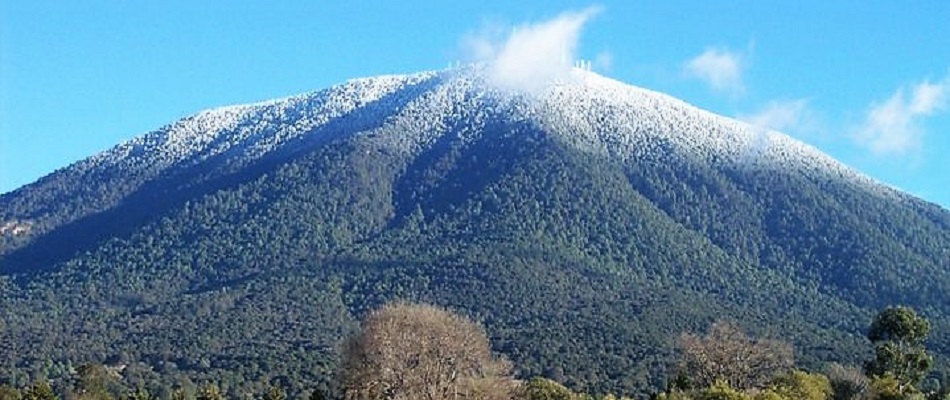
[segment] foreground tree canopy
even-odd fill
[[[484,329],[477,323],[436,306],[396,302],[367,313],[362,325],[347,342],[335,390],[326,391],[319,387],[292,394],[285,389],[294,385],[288,377],[273,377],[270,382],[253,392],[229,390],[213,381],[203,381],[200,387],[184,387],[177,383],[172,391],[150,391],[139,382],[131,385],[121,368],[98,364],[80,365],[68,381],[41,380],[18,389],[0,384],[0,400],[209,400],[242,399],[283,400],[306,398],[310,400],[464,400],[630,400],[610,394],[576,392],[558,380],[529,375],[522,381],[511,378],[509,362],[493,353]],[[680,338],[680,374],[670,382],[666,390],[633,397],[661,400],[950,400],[950,386],[945,376],[926,375],[931,361],[923,346],[927,335],[929,322],[909,308],[894,307],[883,310],[874,320],[868,335],[878,346],[903,350],[908,353],[879,353],[866,364],[866,371],[833,363],[824,373],[799,369],[792,363],[792,347],[781,340],[756,338],[731,323],[716,322],[705,335],[685,334]],[[925,374],[928,382],[921,383]]]
[[[750,336],[733,324],[721,321],[713,324],[705,337],[694,334],[684,334],[680,339],[680,348],[682,355],[680,376],[689,381],[683,384],[695,387],[708,387],[716,383],[723,383],[738,389],[749,389],[763,386],[776,376],[791,369],[794,364],[792,346],[780,340],[759,339]]]
[[[463,317],[434,306],[403,303],[392,303],[372,312],[367,316],[359,334],[349,342],[345,350],[342,374],[346,399],[358,400],[369,399],[404,399],[433,400],[466,398],[501,399],[509,397],[513,386],[509,374],[510,367],[507,361],[493,355],[487,335],[481,326]]]
[[[933,366],[933,359],[926,351],[924,344],[930,332],[930,322],[920,316],[910,307],[888,307],[878,314],[871,326],[868,333],[868,337],[875,345],[875,358],[867,363],[865,367],[868,374],[876,377],[893,379],[897,392],[901,394],[916,391],[916,387],[923,379]]]

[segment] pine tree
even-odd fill
[[[891,377],[897,381],[897,389],[900,394],[915,392],[916,387],[927,374],[933,366],[933,359],[926,351],[924,344],[930,332],[930,324],[928,320],[920,316],[910,307],[898,306],[887,308],[879,313],[873,321],[868,333],[868,339],[875,344],[875,358],[864,365],[866,372],[869,376],[880,378]]]

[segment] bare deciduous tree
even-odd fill
[[[829,367],[826,374],[833,390],[833,400],[856,400],[865,398],[869,388],[870,382],[868,378],[860,369],[853,367],[846,367],[834,362]]]
[[[680,337],[679,346],[682,353],[681,372],[688,376],[693,386],[697,388],[709,387],[717,382],[723,382],[736,389],[744,390],[763,386],[776,375],[790,370],[794,363],[792,347],[787,343],[779,340],[757,339],[749,336],[735,325],[721,321],[713,324],[704,338],[694,334],[685,334]]]
[[[364,321],[361,332],[349,341],[344,351],[342,375],[346,400],[386,399],[395,400],[423,399],[432,400],[474,398],[481,399],[494,399],[509,398],[513,382],[509,377],[510,366],[506,361],[493,355],[484,329],[474,322],[435,306],[394,303],[385,306],[369,314]]]

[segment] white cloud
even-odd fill
[[[867,115],[863,126],[854,137],[859,143],[877,155],[899,155],[919,150],[923,144],[924,131],[920,124],[924,118],[932,115],[945,108],[950,94],[950,75],[936,84],[927,81],[909,87],[905,86],[897,90],[886,102],[872,105]]]
[[[504,88],[533,92],[545,88],[552,82],[569,76],[574,59],[580,33],[585,23],[600,12],[600,8],[592,7],[580,11],[566,12],[548,21],[515,27],[503,40],[498,40],[499,36],[497,27],[485,30],[481,34],[468,37],[465,42],[469,55],[477,61],[486,63],[492,82]]]
[[[764,107],[755,113],[737,116],[737,118],[750,124],[758,128],[767,129],[789,133],[791,131],[797,131],[808,128],[813,124],[812,111],[808,108],[808,99],[799,99],[795,100],[783,100],[771,101]]]
[[[744,91],[741,74],[744,67],[744,58],[742,54],[721,48],[707,48],[704,52],[686,63],[684,69],[687,75],[703,80],[715,90],[727,92],[733,94],[738,94]]]
[[[948,93],[946,92],[950,91],[950,76],[942,82],[937,84],[932,84],[928,82],[921,83],[914,88],[914,96],[910,108],[912,112],[921,114],[928,115],[937,109],[943,107],[946,103]]]

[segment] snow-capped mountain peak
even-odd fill
[[[708,112],[667,95],[629,85],[600,75],[584,68],[576,68],[539,90],[518,90],[494,84],[485,65],[467,65],[456,68],[405,75],[393,75],[354,79],[326,89],[300,95],[253,104],[222,107],[201,112],[125,142],[109,150],[79,162],[33,184],[40,187],[55,181],[55,189],[38,191],[54,201],[56,192],[82,191],[85,179],[114,179],[119,192],[130,193],[138,187],[169,172],[217,160],[214,168],[232,172],[268,155],[291,151],[302,142],[325,141],[352,135],[372,135],[387,146],[410,157],[431,146],[443,134],[478,136],[485,125],[496,119],[530,125],[586,152],[624,162],[637,159],[663,160],[672,157],[686,157],[704,163],[747,168],[776,168],[851,182],[877,193],[894,193],[808,145],[777,132],[764,130]],[[43,215],[27,215],[26,220],[43,219]],[[124,195],[120,193],[108,196],[115,201]],[[104,199],[100,207],[108,207],[110,202]]]

